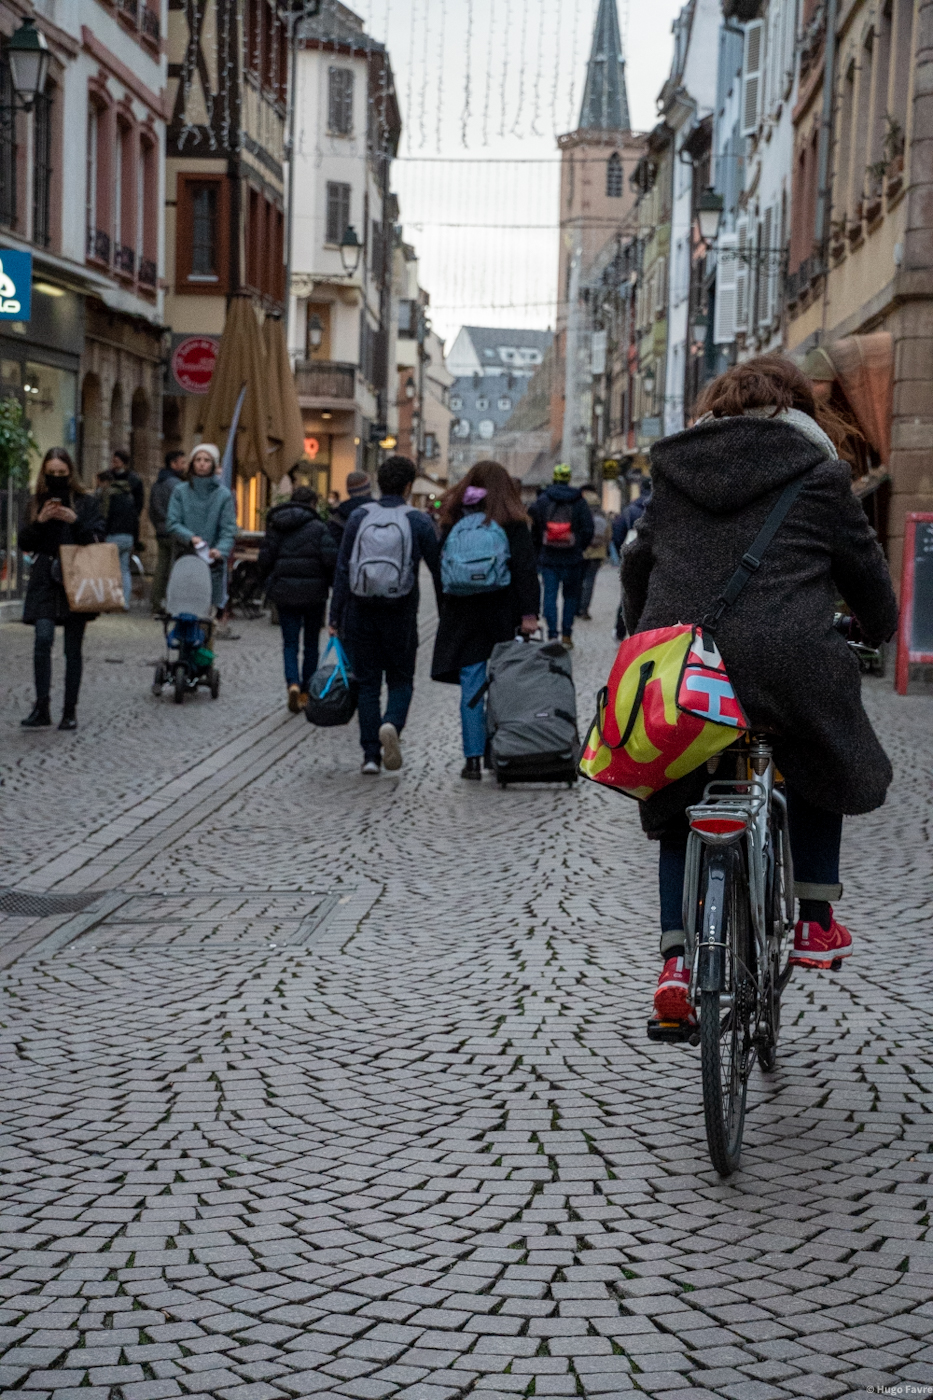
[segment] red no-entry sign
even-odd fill
[[[178,337],[173,347],[170,362],[171,373],[177,387],[177,392],[202,395],[208,392],[216,362],[219,342],[219,337],[204,335],[184,335]]]

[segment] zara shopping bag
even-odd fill
[[[76,613],[105,613],[126,611],[118,548],[115,543],[96,543],[85,545],[62,544],[59,549],[62,578],[70,610]]]

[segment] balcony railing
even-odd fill
[[[135,251],[127,245],[120,245],[115,249],[114,258],[114,266],[116,271],[128,277],[132,277],[135,270]]]
[[[87,257],[109,265],[111,252],[111,241],[109,236],[105,231],[91,228],[88,232]]]
[[[157,284],[157,267],[155,261],[148,259],[141,259],[139,264],[138,279],[140,284],[146,287],[155,288]]]
[[[298,361],[295,368],[296,390],[299,396],[322,398],[352,402],[354,398],[356,382],[356,365],[322,361]]]

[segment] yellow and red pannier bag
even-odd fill
[[[699,626],[679,625],[639,633],[626,639],[620,647],[607,684],[597,698],[597,713],[578,767],[583,776],[642,800],[693,771],[734,742],[739,732],[748,728],[748,721],[729,679],[715,641]]]

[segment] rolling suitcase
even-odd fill
[[[511,782],[565,782],[569,785],[576,781],[579,744],[577,729],[575,694],[570,653],[558,642],[517,639],[496,645],[490,659],[487,683],[487,726],[488,760],[501,787]]]

